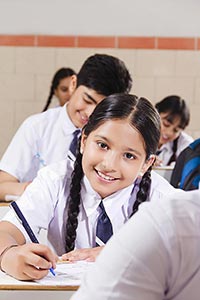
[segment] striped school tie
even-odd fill
[[[113,232],[111,221],[106,213],[102,200],[99,205],[99,206],[101,210],[100,214],[97,220],[96,235],[96,246],[103,246],[109,239],[112,236]]]
[[[80,132],[81,132],[80,129],[78,129],[74,131],[73,134],[73,138],[71,143],[69,149],[74,156],[75,158],[77,153],[77,148],[79,136]]]

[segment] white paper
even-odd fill
[[[35,281],[41,285],[50,285],[61,286],[65,285],[78,286],[80,285],[82,276],[83,276],[88,269],[94,264],[93,262],[79,261],[78,262],[72,263],[61,263],[57,264],[57,266],[55,270],[56,276],[53,276],[50,272],[47,276],[40,280]]]

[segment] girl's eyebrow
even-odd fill
[[[124,150],[125,151],[129,151],[134,153],[138,155],[138,156],[142,156],[142,154],[138,151],[132,148],[129,147]],[[96,138],[100,138],[104,140],[106,140],[104,141],[108,143],[111,141],[109,139],[104,136],[99,135],[95,135]]]

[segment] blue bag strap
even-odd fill
[[[189,146],[193,151],[196,147],[196,145],[197,147],[200,143],[200,138],[196,140],[189,145]]]
[[[184,183],[186,178],[193,170],[197,165],[200,165],[200,157],[198,156],[196,157],[195,157],[187,162],[183,169],[180,185],[180,188],[183,189]]]

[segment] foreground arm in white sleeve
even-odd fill
[[[85,276],[79,289],[72,297],[73,300],[122,300],[162,300],[167,299],[186,300],[190,299],[194,300],[198,300],[199,295],[200,265],[199,247],[200,243],[199,223],[200,219],[200,191],[187,192],[179,191],[174,193],[170,197],[142,204],[139,210],[122,228],[117,234],[112,237],[103,250],[94,265]]]

